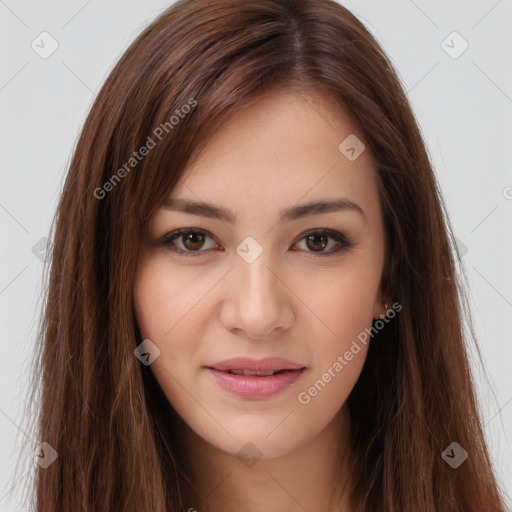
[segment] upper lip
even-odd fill
[[[246,357],[238,357],[207,365],[207,367],[222,371],[231,370],[269,371],[272,370],[295,370],[304,368],[303,364],[295,362],[282,358],[271,357],[258,360]]]

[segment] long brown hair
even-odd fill
[[[110,74],[92,106],[75,149],[51,231],[49,280],[33,382],[40,385],[41,408],[37,420],[37,440],[54,448],[59,456],[48,468],[37,467],[33,500],[38,511],[116,511],[159,512],[184,510],[178,482],[187,475],[168,427],[169,421],[179,421],[148,368],[133,355],[141,340],[133,309],[133,283],[142,237],[150,216],[178,182],[184,170],[222,123],[239,110],[273,89],[300,92],[312,88],[330,93],[357,122],[378,165],[377,180],[385,219],[387,250],[381,290],[401,304],[402,312],[373,338],[361,376],[348,399],[357,464],[353,497],[358,511],[503,511],[505,507],[485,443],[465,345],[474,338],[473,328],[466,328],[462,319],[470,314],[457,267],[460,259],[436,179],[415,119],[392,64],[367,29],[348,10],[332,0],[180,0],[160,15],[130,46]],[[440,455],[455,441],[468,452],[468,458],[455,470]]]

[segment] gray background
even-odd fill
[[[505,489],[512,490],[512,383],[510,366],[512,346],[508,322],[512,319],[512,182],[511,151],[512,77],[510,72],[512,0],[451,1],[401,0],[342,1],[365,23],[394,62],[415,112],[434,163],[457,238],[464,253],[463,263],[470,279],[472,310],[483,359],[495,393],[484,387],[480,370],[476,369],[483,419],[497,473]],[[36,445],[23,431],[23,410],[28,379],[28,362],[35,343],[35,329],[40,307],[41,276],[44,245],[70,156],[88,109],[115,62],[143,27],[172,2],[160,0],[126,1],[70,1],[0,0],[0,31],[2,54],[0,73],[0,117],[1,163],[0,220],[2,243],[0,271],[0,308],[2,347],[0,385],[0,511],[21,511],[20,494],[35,462],[24,459],[25,466],[16,475],[13,471],[22,445]],[[58,44],[57,50],[45,60],[30,47],[33,41],[42,48],[40,34],[46,30]],[[469,45],[466,51],[454,58],[463,49],[464,39]],[[50,39],[44,40],[44,49],[50,49]],[[456,30],[463,39],[449,34]],[[471,458],[471,447],[465,447]]]

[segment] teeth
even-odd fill
[[[270,376],[272,375],[276,372],[272,370],[268,371],[253,371],[242,369],[244,370],[238,370],[232,369],[234,370],[230,370],[231,373],[239,375],[252,376],[256,375],[261,376]]]

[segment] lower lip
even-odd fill
[[[305,369],[294,370],[286,371],[282,373],[269,376],[251,376],[239,375],[217,370],[211,368],[207,368],[217,381],[221,387],[230,392],[241,397],[249,399],[262,399],[270,397],[279,393],[297,381]]]

